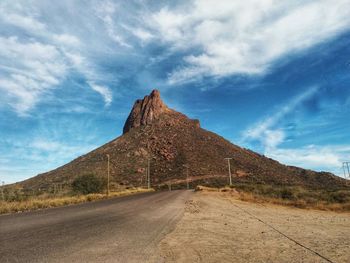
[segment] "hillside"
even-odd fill
[[[140,100],[136,101],[123,129],[123,135],[59,168],[24,181],[20,183],[24,188],[37,189],[45,189],[54,183],[61,183],[68,185],[76,176],[89,173],[104,177],[107,173],[107,154],[109,154],[111,162],[110,168],[111,180],[114,185],[138,186],[145,185],[147,163],[150,158],[151,183],[153,187],[160,188],[165,187],[169,182],[180,187],[184,187],[186,178],[186,166],[188,166],[188,172],[192,187],[197,184],[216,185],[223,185],[228,184],[228,170],[226,157],[232,157],[231,166],[234,182],[255,183],[278,185],[298,185],[310,188],[337,188],[345,186],[345,180],[329,173],[319,172],[283,165],[276,161],[233,144],[216,134],[201,128],[199,121],[190,119],[183,114],[170,109],[162,102],[159,92],[155,90],[149,95]]]

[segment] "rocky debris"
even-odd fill
[[[143,173],[145,172],[145,168],[139,168],[135,171],[138,173],[144,174]]]
[[[200,128],[200,121],[198,119],[194,119],[192,120],[196,128]]]
[[[147,151],[147,150],[142,147],[140,148],[133,152],[135,153],[132,155],[139,157],[147,157],[149,155]]]
[[[200,206],[198,201],[189,200],[185,202],[185,212],[192,214],[195,214],[200,212]]]

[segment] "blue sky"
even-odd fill
[[[95,0],[27,1],[1,0],[0,8],[0,180],[9,183],[25,179],[57,167],[121,135],[123,125],[135,99],[142,97],[155,88],[159,89],[165,102],[171,107],[201,121],[202,127],[215,132],[232,142],[288,164],[311,169],[329,171],[342,176],[342,161],[350,161],[350,0],[288,1],[258,0],[232,1],[195,0],[191,1],[115,1]]]

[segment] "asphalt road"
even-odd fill
[[[71,206],[24,213],[0,216],[0,262],[83,262],[146,262],[161,239],[174,228],[177,222],[183,214],[185,202],[192,195],[192,191],[172,191],[166,192],[146,193],[89,203]]]

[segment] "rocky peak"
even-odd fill
[[[146,95],[143,99],[139,99],[135,101],[134,105],[124,125],[123,134],[127,132],[132,128],[141,126],[142,125],[146,125],[151,123],[161,115],[162,113],[171,111],[163,102],[160,96],[160,92],[157,90],[153,90],[150,95]]]

